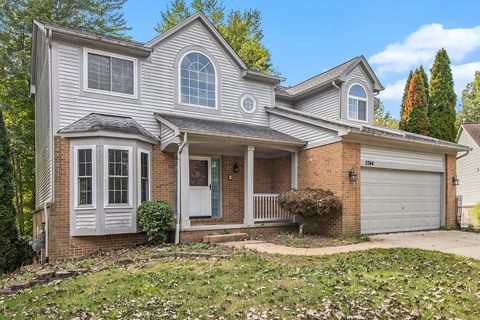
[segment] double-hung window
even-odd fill
[[[106,205],[131,205],[131,198],[132,194],[131,179],[132,172],[131,167],[131,148],[121,147],[106,147],[106,160],[107,164],[106,169]]]
[[[353,84],[350,88],[348,92],[348,119],[351,120],[363,121],[367,121],[367,109],[368,103],[367,96],[366,92],[362,86],[358,84]]]
[[[139,168],[138,172],[139,178],[138,176],[139,182],[139,196],[138,194],[139,203],[150,200],[150,153],[146,151],[141,150],[139,151],[138,164]]]
[[[75,182],[74,186],[75,208],[90,208],[95,207],[95,189],[94,191],[95,183],[95,146],[79,146],[74,149],[74,162]]]
[[[136,93],[136,80],[135,76],[136,68],[136,60],[131,58],[120,56],[104,54],[93,51],[86,51],[85,57],[86,61],[86,89],[89,91],[99,91],[112,94],[135,97]]]

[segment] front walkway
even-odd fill
[[[370,237],[372,241],[355,244],[334,247],[314,248],[297,248],[273,244],[263,241],[258,241],[254,240],[235,242],[230,242],[222,244],[230,247],[252,249],[261,252],[271,254],[298,255],[305,255],[309,256],[320,255],[324,255],[365,250],[377,248],[413,248],[438,251],[446,253],[451,253],[480,260],[480,234],[470,233],[458,231],[427,231],[423,232],[417,232],[386,234],[376,235]]]

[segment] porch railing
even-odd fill
[[[253,195],[254,222],[264,222],[287,221],[292,221],[294,217],[290,213],[283,209],[278,205],[278,194],[270,193],[257,193]]]

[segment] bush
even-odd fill
[[[146,201],[141,204],[138,210],[139,218],[139,222],[144,231],[147,233],[149,241],[157,243],[163,243],[167,238],[167,233],[173,229],[173,218],[174,214],[172,206],[165,201],[159,200],[155,200],[153,201]]]
[[[480,203],[477,203],[472,209],[472,221],[475,226],[480,226]]]
[[[342,203],[339,197],[329,190],[325,190],[318,188],[305,188],[307,189],[293,190],[281,193],[279,197],[279,204],[281,208],[295,214],[302,216],[303,218],[324,216],[330,214],[340,213],[342,209]],[[303,235],[303,222],[300,226],[299,233]]]

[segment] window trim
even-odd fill
[[[79,145],[74,147],[73,159],[74,173],[73,185],[74,201],[74,210],[91,210],[96,209],[96,176],[97,176],[96,171],[96,165],[97,161],[96,156],[96,145]],[[87,149],[92,150],[92,205],[79,205],[79,194],[78,196],[79,189],[78,180],[79,176],[78,167],[78,151]]]
[[[245,113],[249,114],[253,114],[256,111],[257,107],[257,103],[255,98],[251,95],[245,95],[241,97],[240,104],[241,108]],[[243,103],[247,98],[251,99],[253,102],[253,109],[250,111],[248,111],[244,108]]]
[[[104,187],[104,208],[133,208],[133,192],[134,194],[133,185],[133,161],[132,163],[133,155],[132,157],[133,148],[130,146],[106,145],[104,145]],[[108,160],[108,150],[128,150],[128,168],[129,172],[128,179],[128,203],[122,204],[110,204],[108,197],[109,193],[109,189],[108,178],[109,178],[108,169],[109,165]]]
[[[207,110],[219,110],[218,105],[219,107],[218,98],[219,98],[218,91],[218,73],[217,68],[211,56],[199,50],[189,50],[183,53],[178,61],[177,70],[177,78],[178,94],[177,98],[178,100],[178,104],[182,106],[186,106],[198,108],[203,108]],[[186,103],[182,102],[181,96],[182,94],[181,87],[181,65],[185,56],[191,53],[198,53],[208,58],[213,67],[215,75],[215,106],[214,108],[197,104]]]
[[[353,82],[348,88],[347,95],[347,109],[346,111],[348,120],[356,121],[366,123],[368,123],[369,118],[368,113],[369,108],[368,103],[368,92],[363,85],[357,82]],[[366,98],[350,95],[350,92],[351,88],[355,85],[359,85],[364,90],[366,97]],[[356,101],[356,109],[357,117],[356,119],[349,116],[349,98],[357,100]],[[365,120],[358,119],[358,101],[364,101],[366,106],[365,115]]]
[[[87,48],[84,48],[83,53],[83,90],[86,92],[102,94],[107,95],[127,98],[134,99],[138,99],[138,93],[137,86],[138,80],[137,69],[138,59],[123,55],[111,53],[109,52]],[[116,58],[131,61],[133,62],[133,94],[128,94],[111,91],[102,90],[90,88],[88,86],[88,54],[90,53],[100,55],[112,58]]]
[[[148,197],[147,201],[148,201],[152,199],[152,195],[151,184],[152,186],[151,177],[152,177],[151,170],[152,165],[151,152],[148,150],[142,148],[138,148],[137,157],[137,173],[138,179],[137,177],[138,182],[137,197],[137,202],[139,206],[142,203],[141,200],[141,154],[144,153],[148,155],[148,189],[149,187],[148,193]]]

